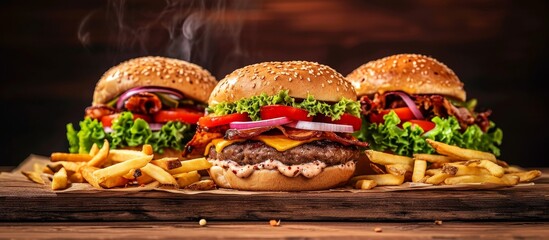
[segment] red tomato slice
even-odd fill
[[[187,123],[192,124],[196,124],[200,118],[204,116],[204,114],[205,113],[192,110],[185,109],[179,108],[180,109],[170,110],[162,110],[156,113],[153,117],[154,121],[158,123],[165,123],[171,121],[178,121]]]
[[[412,123],[412,124],[420,127],[425,131],[423,132],[427,132],[434,128],[435,128],[436,124],[430,121],[424,120],[409,120],[408,122]]]
[[[375,123],[384,123],[384,121],[383,116],[387,114],[391,111],[395,111],[395,112],[402,122],[407,122],[405,121],[411,120],[415,118],[411,110],[407,107],[401,107],[403,108],[398,108],[382,110],[379,114],[371,114],[369,120],[370,118],[370,122]]]
[[[250,121],[250,118],[249,118],[247,113],[232,113],[234,114],[230,114],[222,116],[207,116],[201,117],[198,121],[199,125],[205,127],[212,127],[224,125],[228,124],[235,121]]]
[[[103,126],[106,127],[111,127],[112,125],[113,120],[115,120],[121,114],[117,113],[115,114],[107,115],[102,117],[101,120]],[[151,118],[147,115],[132,113],[133,117],[133,120],[138,119],[138,118],[141,119],[145,120],[147,122],[151,122]]]
[[[270,105],[261,107],[260,112],[261,119],[269,119],[281,117],[286,117],[292,120],[312,121],[313,117],[308,117],[308,111],[298,108],[289,106],[279,105]]]
[[[315,117],[315,121],[322,122],[338,124],[350,125],[353,126],[353,130],[357,131],[360,130],[362,122],[360,118],[347,113],[344,113],[339,120],[334,121],[329,117],[323,115],[319,115]]]

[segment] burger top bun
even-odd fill
[[[150,56],[133,59],[123,62],[107,70],[96,85],[94,93],[92,105],[99,105],[104,104],[111,100],[118,95],[134,87],[151,86],[166,87],[178,90],[187,97],[201,102],[206,103],[209,95],[217,83],[216,79],[206,70],[197,65],[182,60],[162,57]]]
[[[357,98],[355,90],[352,86],[340,73],[329,67],[315,62],[299,61],[288,61],[286,62],[265,62],[251,65],[235,70],[220,81],[211,94],[208,103],[214,105],[224,102],[235,102],[243,98],[247,98],[263,94],[272,95],[276,94],[281,90],[288,90],[291,97],[298,98],[307,98],[309,93],[317,100],[331,102],[337,102],[344,98],[354,100]]]
[[[351,82],[355,88],[359,96],[390,91],[403,91],[409,94],[438,94],[453,97],[462,101],[466,101],[466,94],[463,88],[463,84],[452,70],[442,63],[433,58],[422,55],[414,54],[399,54],[368,62],[356,69],[347,76],[347,80]]]

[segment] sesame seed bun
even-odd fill
[[[219,187],[242,190],[263,191],[300,191],[323,190],[339,186],[347,182],[353,174],[355,170],[353,163],[352,168],[343,168],[336,166],[331,166],[323,169],[321,173],[316,176],[311,178],[307,178],[303,176],[291,177],[287,177],[279,173],[278,170],[255,170],[248,178],[241,178],[237,176],[231,171],[218,166],[214,166],[209,169],[210,175],[215,182]]]
[[[236,70],[229,74],[223,79],[219,83],[211,93],[208,104],[215,105],[222,102],[235,102],[243,98],[247,98],[260,95],[264,93],[268,95],[275,95],[281,90],[288,90],[291,97],[305,99],[310,93],[316,100],[331,102],[338,102],[343,98],[356,100],[356,93],[353,87],[345,79],[340,73],[329,67],[315,62],[299,61],[289,61],[285,62],[266,62],[250,65]]]
[[[217,83],[216,79],[206,70],[195,64],[180,60],[162,57],[148,56],[133,59],[123,62],[107,70],[96,85],[94,93],[92,105],[100,105],[108,102],[120,94],[134,87],[149,86],[155,86],[172,88],[178,90],[187,97],[205,103],[211,92]]]
[[[422,55],[414,54],[399,54],[368,62],[356,69],[346,77],[352,84],[355,88],[359,96],[373,94],[377,92],[381,93],[389,91],[403,91],[409,94],[438,94],[456,98],[462,101],[466,101],[466,93],[463,89],[463,84],[452,70],[444,64],[433,58]]]

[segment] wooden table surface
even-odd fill
[[[389,192],[364,194],[343,192],[274,194],[237,196],[223,196],[208,194],[186,195],[176,195],[166,192],[78,194],[73,193],[57,194],[32,184],[22,194],[20,183],[0,181],[0,239],[47,239],[70,238],[135,239],[153,238],[228,239],[238,238],[255,239],[326,239],[339,238],[344,239],[361,238],[376,239],[380,238],[399,239],[467,239],[474,238],[497,239],[549,239],[549,182],[547,176],[549,169],[543,169],[544,176],[536,181],[535,185],[498,190]],[[269,226],[269,219],[281,219],[281,225],[277,227]],[[201,227],[197,221],[202,218],[208,220],[207,226]],[[442,224],[435,224],[435,220],[442,220]]]

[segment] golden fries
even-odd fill
[[[505,174],[504,177],[507,176],[515,176],[519,177],[519,182],[523,183],[525,182],[529,182],[535,179],[540,176],[541,176],[541,171],[537,170],[530,170],[532,171],[520,172],[516,172]]]
[[[178,158],[164,158],[160,159],[152,160],[151,163],[162,168],[163,169],[167,171],[170,170],[181,167],[182,166],[181,161],[178,160]]]
[[[169,170],[168,172],[173,175],[180,173],[184,173],[193,171],[204,170],[209,169],[212,165],[212,164],[202,157],[203,158],[199,158],[190,160],[184,160],[180,162],[182,166],[174,169]]]
[[[180,187],[185,187],[195,182],[201,181],[200,180],[201,176],[200,175],[197,171],[193,171],[186,173],[182,173],[174,175],[173,175],[176,179],[179,186]]]
[[[413,157],[415,159],[423,160],[432,163],[447,163],[455,161],[458,161],[458,159],[455,159],[447,156],[430,154],[414,154]]]
[[[109,152],[107,161],[115,162],[122,162],[127,160],[145,156],[149,155],[151,154],[144,154],[143,152],[139,151],[123,149],[111,149]]]
[[[104,188],[110,188],[124,186],[129,182],[129,180],[123,177],[119,176],[115,177],[113,177],[109,178],[103,182],[100,183],[100,187],[101,186]]]
[[[355,188],[364,190],[368,190],[373,188],[378,185],[377,184],[374,180],[369,180],[363,179],[365,180],[360,180],[356,182],[355,187]]]
[[[87,165],[90,166],[100,167],[101,166],[107,161],[109,152],[109,147],[110,149],[109,143],[106,139],[101,149],[97,152],[89,162],[87,162]]]
[[[408,157],[400,156],[397,155],[370,150],[365,150],[366,154],[370,161],[378,164],[385,165],[391,165],[396,164],[412,166],[413,164],[413,159]]]
[[[98,153],[99,149],[98,145],[95,143],[94,143],[91,148],[89,152],[89,155],[92,157],[96,155]]]
[[[451,177],[451,175],[443,172],[440,172],[430,177],[425,180],[425,183],[430,184],[439,184],[443,182],[449,177]]]
[[[537,170],[528,171],[518,166],[510,165],[506,162],[495,157],[492,153],[463,148],[435,141],[430,139],[426,139],[427,143],[435,149],[436,154],[413,154],[413,158],[406,157],[388,153],[371,150],[366,150],[365,154],[371,162],[370,167],[379,175],[361,175],[353,177],[348,183],[355,188],[360,189],[370,187],[370,183],[364,181],[371,180],[380,186],[387,185],[399,185],[406,181],[436,185],[450,185],[475,183],[479,184],[486,183],[491,183],[509,186],[532,181],[541,175],[541,171]],[[385,171],[379,167],[384,165]]]
[[[148,154],[147,156],[141,157],[136,158],[122,162],[94,171],[93,175],[97,178],[100,183],[104,181],[109,177],[122,176],[129,172],[132,169],[141,168],[148,164],[152,160],[153,156]]]
[[[52,190],[61,190],[67,188],[68,184],[68,177],[65,168],[61,168],[60,170],[53,175],[52,185],[51,186]]]
[[[379,174],[377,175],[362,175],[354,177],[350,180],[352,183],[356,184],[357,181],[362,180],[373,180],[376,182],[378,186],[390,186],[401,185],[404,181],[404,177],[403,175],[397,176],[399,175],[387,174]]]
[[[41,177],[39,172],[31,171],[22,171],[21,173],[27,177],[30,180],[36,183],[43,184],[45,184],[44,180]]]
[[[212,190],[216,188],[216,187],[215,183],[211,180],[207,179],[209,180],[202,180],[191,184],[185,187],[184,189],[191,190],[202,190],[200,191],[208,190]]]
[[[150,163],[149,163],[142,167],[141,170],[142,172],[150,176],[156,180],[160,183],[166,185],[171,185],[178,188],[178,184],[174,177],[169,173],[160,167]]]
[[[495,162],[497,157],[491,153],[478,151],[476,150],[466,149],[451,145],[435,141],[430,139],[426,139],[427,143],[429,143],[437,152],[437,153],[461,160],[478,159],[491,160],[489,161]]]
[[[426,160],[420,160],[416,159],[414,162],[414,164],[412,176],[412,181],[415,182],[422,182],[420,181],[424,178],[427,166],[427,164]]]
[[[503,176],[505,172],[503,168],[495,163],[487,160],[471,160],[466,163],[466,165],[475,166],[476,166],[487,169],[492,175],[497,177],[501,177]]]
[[[92,158],[93,157],[88,154],[69,153],[55,152],[50,155],[50,160],[53,162],[65,161],[70,162],[87,162],[91,160]]]
[[[98,168],[89,166],[82,166],[80,170],[83,177],[89,184],[98,189],[102,189],[97,179],[93,174],[94,171],[98,170]]]

